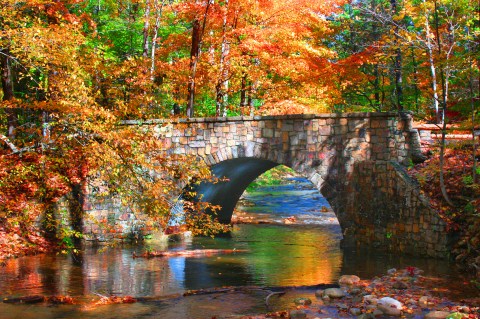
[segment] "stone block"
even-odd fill
[[[272,138],[274,137],[274,133],[273,129],[269,128],[266,128],[262,130],[262,136],[268,138]]]

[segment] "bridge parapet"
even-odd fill
[[[210,165],[214,165],[224,160],[242,157],[257,157],[288,165],[314,165],[341,154],[348,164],[360,160],[393,160],[402,163],[407,163],[417,145],[411,144],[412,138],[411,117],[401,117],[396,113],[347,113],[345,114],[330,114],[217,118],[158,120],[142,122],[134,121],[125,122],[130,125],[156,125],[155,130],[158,138],[163,141],[165,147],[178,154],[192,154],[202,157]]]

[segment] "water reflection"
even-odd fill
[[[101,250],[90,246],[79,256],[51,255],[42,255],[9,260],[4,268],[0,269],[0,297],[34,295],[69,295],[91,301],[93,294],[144,296],[159,297],[182,293],[187,290],[229,286],[276,286],[311,285],[335,283],[341,274],[356,274],[363,278],[384,274],[389,268],[415,266],[425,270],[427,274],[442,278],[437,288],[449,287],[450,292],[456,288],[451,286],[466,279],[447,262],[353,249],[341,250],[339,244],[341,237],[340,227],[334,223],[325,223],[318,209],[327,202],[317,199],[319,193],[299,183],[291,185],[290,191],[282,185],[281,196],[276,196],[274,190],[258,190],[271,193],[269,203],[274,206],[284,200],[280,216],[303,215],[307,221],[313,214],[316,222],[309,225],[237,225],[229,237],[207,238],[197,238],[179,243],[171,243],[168,249],[199,249],[204,248],[249,250],[245,253],[195,258],[132,258],[133,252],[140,253],[145,249],[163,249],[162,244],[152,244],[148,247],[120,247]],[[264,312],[264,295],[260,292],[238,295],[234,294],[157,300],[130,305],[105,306],[90,310],[75,306],[48,307],[40,305],[9,305],[0,303],[0,318],[44,319],[57,318],[178,318],[208,318],[230,314],[244,314]],[[297,196],[302,196],[300,206]]]
[[[26,257],[8,261],[0,276],[0,290],[3,295],[29,295],[33,294],[82,296],[95,293],[107,295],[160,296],[184,292],[185,290],[217,287],[222,286],[257,285],[267,286],[280,285],[305,285],[333,282],[339,273],[342,256],[337,247],[339,234],[334,230],[303,227],[238,225],[229,238],[197,238],[185,246],[192,249],[203,248],[248,250],[248,253],[242,253],[196,258],[131,258],[135,248],[113,248],[100,252],[93,248],[86,249],[81,256],[45,255]]]

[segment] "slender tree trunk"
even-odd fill
[[[240,100],[240,106],[242,110],[242,114],[246,114],[245,110],[248,105],[247,96],[247,84],[248,86],[247,74],[245,73],[243,73],[241,80]]]
[[[0,58],[1,78],[1,82],[3,93],[3,101],[8,101],[14,99],[13,76],[12,74],[10,53],[8,49],[0,50]],[[18,123],[17,114],[16,110],[11,108],[5,108],[5,112],[7,117],[7,135],[10,140],[13,140],[15,137],[15,129]]]
[[[82,183],[72,185],[72,190],[68,197],[69,205],[70,217],[70,221],[72,229],[75,233],[79,235],[83,233],[83,226],[84,208],[83,210],[85,199],[85,182],[80,182]],[[75,248],[80,248],[81,244],[81,238],[78,236],[73,236],[72,241]]]
[[[216,116],[226,116],[226,106],[228,102],[228,88],[229,84],[228,79],[228,73],[227,56],[228,58],[230,44],[228,42],[226,34],[227,32],[227,21],[229,5],[229,0],[225,0],[225,10],[223,16],[222,34],[222,38],[220,58],[220,70],[219,79],[216,86]]]
[[[445,157],[446,140],[447,122],[445,117],[447,108],[448,86],[445,76],[444,69],[440,67],[441,82],[442,92],[442,112],[441,116],[442,122],[442,130],[441,143],[439,168],[440,170],[440,186],[442,194],[446,202],[451,206],[455,206],[449,197],[445,184],[445,171],[444,167]],[[439,55],[441,54],[442,46],[439,29],[438,15],[437,2],[434,2],[435,6],[434,9],[435,27],[437,39],[437,47]],[[448,61],[448,55],[446,59]]]
[[[419,100],[418,102],[419,96],[418,81],[418,77],[417,62],[415,58],[415,55],[413,46],[411,46],[411,51],[413,68],[414,78],[414,85],[415,109],[418,114],[419,110]]]
[[[395,86],[396,100],[396,106],[398,111],[403,111],[403,88],[402,65],[402,53],[399,44],[399,29],[397,25],[395,25],[395,37],[394,44],[396,48],[395,50],[394,71]],[[397,0],[390,0],[392,9],[392,16],[397,14]]]
[[[374,91],[375,105],[375,109],[376,107],[377,111],[381,111],[382,110],[380,98],[380,94],[379,77],[379,70],[378,63],[375,63],[374,68]]]
[[[201,24],[199,19],[196,17],[193,22],[192,27],[192,37],[190,57],[190,76],[188,81],[187,94],[187,106],[186,113],[187,117],[194,117],[194,101],[195,97],[196,77],[196,73],[201,50],[202,40],[205,31],[207,20],[208,12],[211,4],[211,0],[207,0],[206,7],[203,18],[203,23]]]
[[[470,79],[469,83],[470,91],[470,100],[471,108],[472,116],[471,114],[472,128],[472,149],[473,153],[472,154],[473,160],[472,173],[473,183],[476,184],[477,182],[477,159],[476,161],[477,146],[475,132],[475,113],[476,109],[475,104],[474,90],[472,70],[472,66],[473,62],[471,62],[470,65]]]
[[[147,58],[148,57],[149,47],[149,39],[150,19],[150,0],[145,0],[145,10],[144,17],[143,38],[143,57]]]
[[[430,29],[429,18],[426,6],[426,2],[427,1],[423,0],[425,11],[425,32],[427,51],[428,58],[429,60],[429,64],[432,80],[433,99],[436,119],[436,123],[440,123],[441,119],[439,107],[439,99],[437,91],[437,82],[436,69],[433,54],[433,45],[431,39],[431,34]]]
[[[476,160],[477,146],[475,132],[475,114],[476,110],[475,103],[473,68],[472,54],[473,54],[471,46],[472,44],[468,45],[469,53],[469,85],[470,97],[471,111],[472,133],[472,156],[473,160],[472,169],[472,175],[473,183],[476,184],[477,182],[477,158]],[[467,29],[468,35],[470,35],[469,29]]]
[[[187,117],[194,117],[194,108],[195,86],[195,80],[196,72],[198,61],[200,46],[200,23],[198,19],[193,20],[192,33],[192,40],[190,58],[190,75],[188,83],[188,93],[187,106],[186,113]]]
[[[150,72],[152,80],[154,79],[155,65],[156,47],[158,36],[158,31],[160,26],[160,22],[163,14],[163,9],[165,2],[165,0],[161,1],[160,7],[158,7],[158,0],[154,0],[155,16],[155,22],[154,31],[152,39],[151,52],[151,63]]]

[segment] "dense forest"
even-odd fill
[[[84,189],[89,175],[104,181],[99,192],[120,194],[125,201],[135,201],[137,209],[165,222],[172,192],[192,178],[209,178],[208,168],[194,159],[167,155],[161,141],[145,138],[150,133],[147,128],[137,129],[118,126],[122,120],[131,119],[142,120],[174,116],[187,117],[370,111],[412,111],[418,121],[445,124],[456,121],[460,128],[471,131],[478,121],[479,103],[479,3],[472,0],[327,0],[323,1],[305,0],[85,0],[0,0],[0,70],[2,107],[0,111],[0,215],[2,231],[14,229],[26,235],[40,213],[46,212],[45,231],[56,229],[52,210],[60,197],[69,194],[74,221],[81,219]],[[208,233],[222,227],[200,213],[188,221],[192,227]],[[468,185],[477,185],[474,166],[472,181]],[[74,228],[67,238],[80,236]]]

